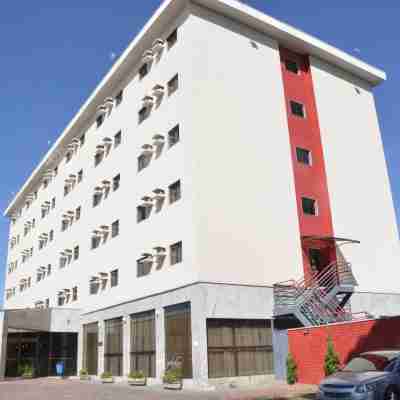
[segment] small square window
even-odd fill
[[[309,150],[297,147],[296,149],[296,153],[297,161],[300,163],[307,165],[311,165],[311,153]]]
[[[122,139],[122,133],[120,130],[114,137],[114,148],[118,147],[121,143]]]
[[[147,219],[150,215],[150,211],[151,209],[150,207],[138,206],[137,209],[137,221],[138,223],[142,221]]]
[[[83,170],[80,170],[78,173],[78,183],[82,182],[83,176]]]
[[[111,237],[113,238],[119,235],[119,220],[118,220],[114,222],[113,221],[111,228]]]
[[[144,64],[143,64],[139,70],[139,78],[140,80],[144,78],[147,75],[149,71],[148,64],[146,63]]]
[[[182,262],[182,242],[178,242],[170,246],[170,264],[173,265]]]
[[[123,97],[123,90],[119,91],[115,98],[116,106],[118,106],[122,103]]]
[[[168,49],[170,49],[174,46],[178,39],[177,30],[176,28],[167,38],[167,41]]]
[[[181,186],[180,181],[178,181],[169,186],[169,200],[170,204],[171,204],[177,201],[181,198]]]
[[[148,275],[151,271],[152,263],[145,259],[141,258],[142,259],[137,260],[137,277],[140,277]]]
[[[119,174],[113,178],[113,191],[115,191],[119,189],[120,185],[120,174]]]
[[[104,114],[100,114],[96,119],[96,127],[98,128],[103,124],[104,120]]]
[[[303,118],[305,118],[305,112],[304,105],[298,102],[294,101],[290,101],[290,103],[291,113],[296,116]]]
[[[110,276],[110,283],[111,287],[119,286],[118,285],[119,282],[118,269],[111,271]]]
[[[169,147],[171,147],[178,143],[180,141],[179,126],[180,125],[176,125],[175,127],[168,132],[168,143]]]
[[[144,107],[140,109],[138,113],[138,120],[139,124],[141,123],[149,117],[150,113],[150,109],[146,107]]]
[[[303,197],[301,198],[302,204],[302,209],[304,214],[309,215],[313,215],[313,216],[317,215],[317,205],[316,200],[309,198]]]
[[[170,96],[175,92],[178,90],[179,84],[179,77],[177,73],[168,83],[168,95]]]
[[[74,260],[78,260],[79,256],[79,246],[75,246],[74,249]]]
[[[85,143],[85,134],[82,134],[79,139],[80,144],[80,148],[81,146],[82,148]]]
[[[295,74],[298,74],[299,72],[299,68],[297,62],[292,60],[285,60],[285,66],[286,70],[291,72]]]

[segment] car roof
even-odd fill
[[[361,356],[368,355],[373,355],[383,357],[389,359],[387,360],[391,360],[397,357],[398,356],[400,356],[400,350],[380,350],[378,351],[373,351],[365,352],[360,354]]]

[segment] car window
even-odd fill
[[[389,361],[386,357],[370,354],[365,354],[354,358],[344,367],[343,371],[348,372],[357,372],[378,371],[384,371],[388,365]]]

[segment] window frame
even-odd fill
[[[307,116],[305,104],[300,102],[301,101],[293,100],[289,100],[289,104],[291,115],[298,118],[305,119],[307,118]],[[297,110],[296,112],[296,107],[299,107],[297,106],[301,106],[301,115]]]
[[[171,245],[170,246],[170,266],[175,265],[183,262],[183,249],[182,240]]]
[[[311,197],[301,196],[301,204],[303,215],[307,216],[311,216],[311,217],[320,215],[319,214],[318,204],[317,200]],[[312,203],[312,210],[315,212],[308,212],[307,209],[308,208],[306,204],[304,203],[308,201],[313,202],[308,205],[311,205]]]

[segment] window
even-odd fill
[[[103,124],[104,120],[104,114],[99,115],[96,119],[96,127],[98,128]]]
[[[32,220],[32,229],[35,228],[35,222],[36,222],[34,217]],[[19,239],[19,234],[18,237]]]
[[[118,269],[111,271],[110,276],[110,283],[111,287],[119,286],[118,285]]]
[[[82,134],[79,139],[80,147],[84,147],[83,146],[85,143],[85,134]]]
[[[58,167],[55,167],[54,170],[54,176],[57,176],[58,174]]]
[[[290,105],[291,113],[296,116],[303,118],[305,118],[305,112],[304,105],[298,102],[294,101],[290,101]]]
[[[74,260],[78,260],[79,258],[79,246],[75,246],[74,249]]]
[[[64,188],[64,196],[67,196],[70,190],[70,186],[69,185],[65,185]]]
[[[148,74],[149,70],[147,62],[146,64],[143,64],[141,68],[139,70],[139,78],[140,80],[144,78],[147,74]]]
[[[49,308],[50,304],[50,301],[48,297],[45,301],[45,308]]]
[[[301,198],[302,204],[302,209],[304,214],[311,215],[317,215],[317,207],[316,200],[309,198],[303,197]]]
[[[179,125],[176,126],[168,132],[168,144],[170,148],[180,141],[179,131]]]
[[[99,165],[103,158],[103,153],[96,153],[94,158],[94,162],[95,168],[98,164]]]
[[[177,73],[168,83],[168,95],[171,96],[174,92],[178,90],[179,84],[179,78]]]
[[[171,204],[177,201],[181,198],[181,188],[180,181],[178,181],[169,186],[169,200],[170,204]]]
[[[99,289],[99,283],[95,281],[90,281],[89,284],[89,294],[92,295],[97,294],[97,293]],[[97,349],[96,350],[97,352]]]
[[[285,66],[286,70],[291,72],[295,74],[298,74],[299,72],[299,68],[297,62],[292,60],[285,60]]]
[[[72,156],[72,152],[67,152],[65,156],[66,160],[66,164],[67,163],[71,160]]]
[[[78,173],[78,178],[77,180],[79,184],[82,180],[83,178],[83,170],[80,170]]]
[[[182,242],[178,242],[170,246],[170,264],[173,265],[182,262]]]
[[[72,301],[77,301],[78,299],[78,286],[77,288],[76,286],[72,288]]]
[[[122,133],[120,130],[114,137],[114,148],[118,147],[121,143],[122,137]]]
[[[58,306],[63,306],[65,302],[65,297],[60,295],[58,297]]]
[[[308,150],[302,148],[298,148],[297,146],[296,151],[297,161],[304,164],[309,165],[311,165],[311,152]]]
[[[120,174],[119,174],[113,178],[113,191],[115,191],[119,189],[120,185]]]
[[[137,221],[138,223],[148,218],[150,214],[150,207],[138,206],[137,209]]]
[[[150,272],[151,271],[152,263],[145,259],[146,258],[142,258],[138,260],[137,261],[137,277],[140,277],[148,275]]]
[[[115,318],[117,319],[107,320],[104,323],[104,370],[110,372],[114,376],[122,376],[123,368],[122,369],[123,357],[123,322],[122,318]]]
[[[113,238],[119,235],[119,220],[118,220],[114,222],[113,222],[111,226],[111,234],[112,238]]]
[[[148,158],[143,154],[139,156],[137,160],[138,162],[138,172],[139,172],[144,169],[144,168],[148,166],[149,162]]]
[[[56,198],[54,198],[56,197],[52,198],[51,204],[51,208],[54,209],[56,205]]]
[[[52,229],[49,233],[49,240],[50,242],[54,240],[54,232]]]
[[[68,227],[68,220],[64,219],[62,221],[61,231],[65,231]]]
[[[122,103],[123,97],[123,90],[119,91],[115,98],[116,106],[118,106]]]
[[[47,267],[47,276],[50,276],[51,275],[51,271],[52,267],[50,263]]]
[[[81,206],[80,206],[76,208],[75,215],[75,220],[78,221],[80,219],[81,215]]]
[[[148,118],[149,114],[149,110],[145,107],[143,107],[139,110],[138,115],[138,120],[139,124],[141,123]]]
[[[92,236],[91,243],[91,249],[95,249],[99,247],[101,239],[101,237],[97,236]]]
[[[178,38],[177,33],[177,29],[176,29],[167,37],[167,41],[168,49],[170,49],[174,46],[177,41]]]
[[[67,262],[67,258],[63,256],[61,257],[60,258],[59,263],[59,267],[62,268],[64,268],[66,266]]]
[[[95,207],[99,204],[100,204],[102,198],[102,194],[100,193],[95,193],[93,196],[93,207]]]

